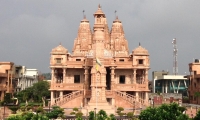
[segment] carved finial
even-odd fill
[[[61,46],[61,41],[60,44]]]
[[[141,46],[140,42],[139,41],[139,46]]]
[[[118,16],[116,16],[116,21],[118,18]]]
[[[86,19],[86,15],[84,15],[84,19]]]
[[[98,7],[100,10],[101,7],[99,3]]]

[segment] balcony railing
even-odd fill
[[[116,84],[115,89],[119,91],[131,91],[136,90],[136,84]]]
[[[122,91],[128,91],[141,90],[148,90],[148,85],[146,84],[116,84],[115,86],[115,90]]]
[[[52,84],[50,89],[61,90],[83,90],[83,83],[79,84],[67,83],[56,83]]]

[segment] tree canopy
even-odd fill
[[[41,102],[48,97],[50,98],[50,92],[49,90],[50,86],[48,82],[46,81],[39,81],[39,82],[32,84],[34,85],[21,91],[16,94],[17,98],[21,101],[19,102],[25,102],[27,99],[28,101],[31,100],[35,102]]]
[[[139,116],[139,119],[142,120],[189,120],[189,119],[188,115],[182,113],[187,109],[183,107],[182,107],[175,103],[170,103],[172,104],[163,104],[159,107],[154,108],[150,107],[149,107],[141,112]]]

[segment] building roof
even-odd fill
[[[147,50],[144,48],[139,44],[139,46],[132,51],[134,55],[149,55],[148,50]]]
[[[183,76],[186,76],[184,75],[164,75],[162,76],[155,76],[155,80],[189,80]]]
[[[60,45],[56,47],[53,49],[52,48],[51,54],[67,54],[68,52],[68,50],[60,44]]]

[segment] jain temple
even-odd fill
[[[84,115],[88,115],[88,112],[93,111],[97,112],[102,109],[106,111],[109,114],[115,114],[118,107],[122,107],[126,110],[136,111],[149,105],[148,100],[148,71],[150,68],[150,60],[148,51],[140,45],[129,53],[128,42],[125,37],[125,35],[121,21],[116,17],[112,24],[111,31],[108,27],[106,16],[99,5],[98,9],[94,14],[94,22],[93,29],[91,29],[89,21],[85,18],[81,20],[77,35],[74,41],[73,49],[71,54],[64,46],[60,45],[52,49],[50,56],[50,67],[52,75],[50,88],[51,94],[51,106],[59,106],[63,108],[72,108],[76,107],[84,113]]]

